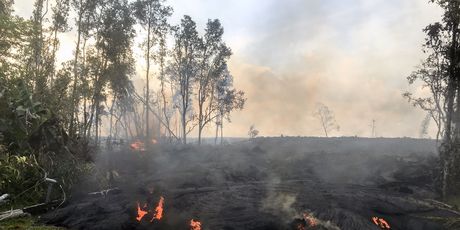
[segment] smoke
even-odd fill
[[[262,136],[279,135],[322,135],[318,122],[311,115],[315,102],[322,102],[333,110],[342,130],[332,135],[359,136],[371,136],[370,121],[377,120],[377,136],[418,136],[420,123],[424,117],[423,111],[411,107],[400,94],[407,90],[411,90],[407,85],[406,78],[423,57],[421,47],[425,34],[421,31],[427,24],[440,20],[441,10],[433,4],[417,0],[400,1],[396,0],[384,1],[349,0],[305,1],[300,0],[284,1],[239,0],[228,2],[219,2],[207,0],[186,1],[182,0],[173,0],[166,2],[175,9],[171,22],[177,24],[184,14],[190,15],[197,23],[201,32],[208,18],[219,18],[225,29],[224,39],[232,49],[234,54],[230,62],[230,69],[235,78],[234,84],[237,88],[245,91],[248,99],[245,111],[233,113],[232,124],[225,124],[224,133],[229,136],[245,136],[249,126],[254,123],[260,130]],[[22,1],[17,1],[14,7],[17,14],[27,18],[31,15],[32,5]],[[64,34],[61,41],[62,47],[72,46],[74,38],[73,34]],[[62,59],[72,59],[71,49],[61,48]],[[143,76],[143,60],[138,57],[137,74]],[[213,128],[205,130],[205,136],[212,136]],[[434,136],[435,128],[430,126],[429,135]]]

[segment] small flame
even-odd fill
[[[390,225],[388,223],[385,219],[377,217],[372,217],[372,221],[378,226],[382,229],[391,229]]]
[[[144,143],[138,140],[130,144],[130,147],[135,150],[141,151],[145,151],[145,147]]]
[[[155,219],[159,220],[161,219],[163,215],[163,211],[164,197],[161,196],[158,204],[156,208],[155,209],[155,213],[150,221],[151,222]]]
[[[151,142],[153,144],[157,144],[157,140],[156,139],[152,139]]]
[[[192,219],[191,218],[190,225],[190,230],[201,230],[201,222],[197,221],[195,221]]]
[[[304,213],[303,212],[303,217],[305,221],[309,227],[313,227],[317,225],[318,224],[318,220],[312,215],[314,214]]]
[[[137,221],[139,221],[140,222],[143,217],[149,212],[147,211],[145,211],[141,209],[139,202],[137,202],[137,218],[136,216]],[[146,206],[147,205],[144,205],[144,209]]]

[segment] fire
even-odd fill
[[[136,216],[137,221],[139,221],[140,222],[143,217],[148,213],[148,211],[142,210],[140,206],[139,202],[137,202],[137,218]],[[144,206],[145,209],[146,205],[146,203]]]
[[[301,217],[303,221],[302,222],[297,224],[296,229],[299,230],[305,230],[314,228],[319,224],[319,220],[317,218],[316,219],[312,213],[304,212]]]
[[[153,139],[151,140],[152,144],[157,144],[157,140],[155,139]]]
[[[155,213],[150,221],[151,222],[155,219],[159,220],[161,219],[163,215],[163,211],[164,197],[160,197],[159,203],[158,204],[156,208],[155,209]]]
[[[145,151],[145,147],[144,143],[138,140],[130,144],[130,147],[135,150],[141,151]]]
[[[191,218],[190,225],[190,230],[201,230],[201,222],[197,221],[195,221],[192,219]]]
[[[318,224],[318,220],[311,214],[307,213],[305,213],[304,212],[303,217],[305,221],[309,226],[309,227],[313,227],[317,225]]]
[[[386,220],[382,218],[376,217],[372,217],[372,221],[378,226],[382,229],[391,229],[390,226]]]
[[[298,224],[297,226],[297,230],[306,230],[304,225],[302,224]]]
[[[154,210],[150,210],[147,208],[147,204],[146,202],[142,208],[141,207],[139,201],[137,203],[137,215],[136,220],[140,222],[143,218],[145,215],[150,214],[152,215],[150,222],[153,222],[156,218],[156,220],[160,220],[163,216],[164,197],[161,196],[159,201],[158,204]]]

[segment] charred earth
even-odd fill
[[[286,137],[282,138],[258,138],[252,141],[241,141],[223,146],[165,146],[157,144],[145,151],[131,149],[129,145],[100,154],[97,165],[105,170],[110,169],[114,174],[112,189],[104,192],[88,194],[102,189],[92,180],[76,189],[71,199],[63,206],[42,216],[41,220],[45,223],[75,229],[228,229],[297,229],[396,229],[413,230],[436,229],[460,229],[453,224],[448,225],[448,220],[459,218],[458,213],[449,206],[434,200],[438,197],[434,190],[437,155],[434,140],[402,139],[325,138],[304,138]]]

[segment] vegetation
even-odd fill
[[[11,229],[25,229],[44,230],[63,230],[64,228],[55,227],[51,226],[45,226],[37,224],[35,218],[31,217],[21,217],[23,218],[18,218],[7,220],[2,222],[2,229],[8,230]]]
[[[319,102],[316,106],[316,110],[314,114],[315,117],[319,119],[322,128],[326,137],[328,137],[328,134],[333,130],[337,130],[337,132],[340,128],[335,119],[335,116],[333,112],[325,105]]]
[[[200,144],[203,130],[213,124],[222,132],[224,119],[230,120],[230,113],[234,110],[243,108],[245,100],[244,93],[233,88],[233,77],[228,70],[227,61],[231,55],[231,50],[223,41],[223,28],[218,19],[209,20],[203,35],[199,34],[191,17],[185,15],[179,26],[169,25],[168,19],[173,10],[161,0],[139,0],[135,1],[119,0],[77,0],[35,1],[31,18],[27,19],[15,16],[12,7],[14,2],[10,0],[0,0],[0,192],[13,194],[13,202],[35,203],[44,198],[44,187],[42,183],[45,177],[57,179],[65,191],[69,191],[84,175],[96,171],[91,161],[97,149],[102,146],[102,136],[107,137],[105,142],[110,149],[113,138],[145,138],[147,144],[153,137],[162,141],[187,143],[187,135],[197,126]],[[138,93],[131,79],[136,73],[136,60],[133,54],[135,36],[146,37],[141,46],[145,52],[143,57],[147,68],[145,72],[145,88]],[[73,31],[75,35],[74,57],[69,60],[59,60],[58,55],[61,35]],[[136,32],[137,24],[143,29]]]
[[[258,136],[259,132],[255,127],[254,125],[251,125],[249,129],[248,134],[249,138],[252,139],[256,138]]]
[[[443,17],[441,22],[436,22],[427,26],[424,30],[427,36],[425,40],[424,51],[427,55],[427,57],[418,69],[411,74],[408,78],[410,84],[421,83],[423,87],[429,89],[430,95],[427,97],[420,97],[408,92],[403,95],[416,106],[426,110],[436,124],[438,129],[437,134],[437,139],[442,139],[439,151],[440,153],[440,165],[439,188],[444,198],[447,199],[452,196],[460,196],[460,104],[460,66],[458,65],[460,58],[460,41],[459,43],[460,31],[459,27],[460,19],[460,2],[452,0],[432,0],[431,2],[438,4],[444,11]]]

